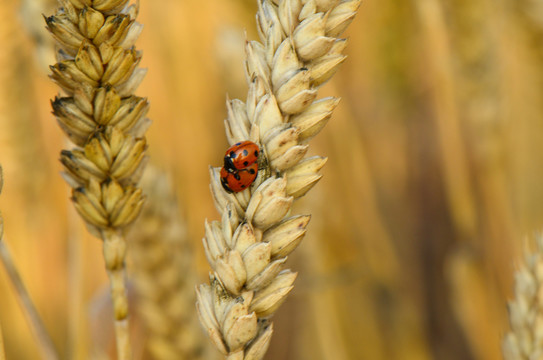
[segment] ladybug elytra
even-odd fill
[[[243,141],[235,144],[228,149],[225,154],[224,159],[224,165],[225,169],[229,172],[233,172],[244,169],[256,162],[258,158],[259,154],[259,149],[258,145],[250,141]]]
[[[221,168],[220,173],[221,183],[223,187],[226,191],[230,193],[235,192],[239,192],[245,190],[255,179],[257,175],[258,169],[258,165],[256,162],[243,169],[233,171],[229,171],[224,167]]]
[[[230,193],[243,191],[252,184],[256,177],[258,172],[258,159],[260,151],[258,145],[250,141],[241,141],[230,147],[226,152],[224,158],[224,165],[220,171],[221,184],[226,191]]]

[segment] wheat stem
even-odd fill
[[[305,234],[310,217],[298,215],[287,217],[294,199],[304,196],[321,178],[320,171],[327,159],[317,156],[307,158],[308,143],[326,124],[339,100],[335,98],[316,99],[318,88],[330,79],[347,56],[342,54],[347,42],[339,37],[355,17],[360,0],[259,0],[257,24],[261,42],[248,40],[246,47],[247,57],[245,66],[249,89],[246,102],[238,100],[227,100],[228,117],[225,121],[227,139],[230,144],[249,139],[260,146],[259,173],[253,185],[244,191],[231,194],[222,187],[218,168],[211,168],[211,188],[216,207],[221,214],[223,220],[206,223],[204,246],[207,258],[213,270],[209,284],[202,284],[197,290],[197,306],[200,320],[216,347],[227,359],[254,360],[264,358],[274,328],[270,318],[292,289],[297,274],[284,268],[287,257],[299,244]]]
[[[421,0],[416,3],[418,14],[424,30],[424,41],[427,49],[428,67],[427,71],[430,75],[434,107],[435,117],[443,160],[445,186],[447,190],[447,196],[455,223],[462,233],[463,238],[470,239],[474,237],[476,226],[476,213],[472,187],[470,183],[470,174],[460,120],[455,101],[456,80],[452,72],[451,51],[445,21],[445,14],[441,2],[434,0]]]
[[[2,327],[0,323],[0,360],[6,360],[5,352],[4,347],[4,342],[3,338]]]
[[[34,305],[18,271],[13,261],[11,254],[3,240],[4,239],[0,239],[0,257],[10,281],[14,287],[17,295],[17,298],[22,308],[31,330],[36,340],[43,358],[47,360],[54,360],[59,358],[52,341]]]
[[[0,261],[3,264],[9,279],[15,289],[18,300],[22,308],[31,330],[36,339],[43,358],[47,360],[54,360],[59,358],[52,341],[33,303],[14,262],[5,242],[4,235],[4,227],[3,218],[0,212]],[[3,184],[4,183],[2,166],[0,166],[0,193],[2,192]],[[0,353],[3,355],[2,335],[0,331]]]
[[[110,287],[113,305],[115,331],[117,342],[117,352],[119,360],[129,359],[132,357],[131,352],[128,324],[128,302],[126,286],[126,273],[124,260],[126,256],[126,241],[123,235],[116,231],[111,229],[107,229],[102,231],[103,245],[103,249],[107,272],[110,282]]]
[[[121,360],[130,359],[132,358],[131,345],[129,334],[129,323],[127,318],[121,320],[115,320],[114,326],[117,344],[117,359]]]

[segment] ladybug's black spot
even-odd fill
[[[259,153],[258,149],[257,151],[256,149],[254,153],[255,157],[258,157]]]
[[[234,145],[235,146],[237,146],[241,145],[241,142],[239,142]]]
[[[232,157],[232,159],[236,158],[236,155],[234,151],[231,151],[229,155],[231,159]]]
[[[244,166],[248,166],[249,165],[248,161],[244,161]]]
[[[247,186],[243,184],[242,183],[241,188],[245,188]]]
[[[251,174],[255,174],[255,170],[254,169],[250,169],[247,171]]]
[[[239,181],[240,180],[240,176],[238,172],[234,172],[236,173],[233,173],[235,179]]]
[[[243,156],[245,156],[245,158],[248,154],[248,152],[245,148],[243,151]]]

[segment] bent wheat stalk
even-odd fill
[[[201,323],[217,348],[228,359],[261,359],[267,350],[273,330],[270,318],[292,289],[297,274],[285,268],[286,257],[298,246],[304,236],[310,215],[298,215],[287,217],[294,199],[304,196],[320,179],[319,171],[327,160],[321,156],[305,157],[309,142],[326,124],[338,102],[337,98],[316,99],[318,88],[331,78],[346,57],[342,54],[347,42],[339,37],[354,18],[361,0],[259,0],[257,24],[261,42],[249,41],[246,45],[246,72],[249,88],[246,103],[239,100],[227,100],[228,117],[225,121],[226,133],[230,145],[246,139],[258,143],[262,151],[261,164],[266,164],[251,187],[241,192],[230,194],[221,187],[219,168],[210,168],[212,192],[215,204],[222,217],[221,221],[206,222],[203,243],[208,261],[213,269],[209,284],[201,284],[197,290],[197,307]]]
[[[145,70],[137,68],[142,54],[134,49],[134,44],[142,29],[142,25],[136,22],[137,6],[129,4],[129,0],[60,0],[61,6],[55,15],[46,18],[47,27],[60,46],[57,56],[58,63],[51,67],[52,73],[51,77],[68,96],[55,98],[52,102],[53,111],[62,130],[77,147],[72,150],[61,151],[61,161],[65,168],[64,177],[73,189],[72,198],[76,209],[85,222],[90,232],[103,240],[103,251],[106,268],[110,281],[114,312],[118,359],[129,359],[131,355],[128,328],[128,306],[125,281],[125,257],[127,244],[124,234],[125,228],[133,222],[141,210],[144,200],[141,189],[136,186],[146,161],[146,142],[144,134],[150,122],[146,117],[149,105],[146,99],[132,95],[145,75]]]
[[[539,359],[543,358],[543,242],[543,234],[538,234],[535,239],[535,250],[531,252],[527,250],[523,262],[515,273],[515,278],[514,299],[508,304],[509,318],[511,330],[506,335],[503,342],[503,354],[505,360],[526,360]]]
[[[36,339],[42,358],[48,360],[54,360],[59,359],[58,354],[48,333],[36,309],[24,284],[11,255],[4,241],[4,230],[2,214],[0,212],[0,262],[4,265],[7,275],[15,290],[19,302],[33,334]],[[0,359],[5,359],[2,334],[0,328]],[[2,168],[0,165],[0,194],[3,186],[3,175]]]

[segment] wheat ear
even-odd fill
[[[146,142],[144,134],[150,122],[146,117],[148,103],[146,99],[132,95],[144,76],[146,71],[136,68],[142,56],[133,46],[143,26],[135,21],[138,8],[127,0],[60,0],[61,6],[54,16],[46,18],[47,27],[59,44],[60,49],[57,54],[58,63],[51,67],[52,73],[51,77],[66,93],[67,97],[57,97],[52,103],[53,111],[61,128],[77,147],[70,151],[62,151],[60,159],[65,169],[64,177],[73,188],[72,197],[76,210],[85,221],[90,232],[103,239],[103,251],[106,269],[110,280],[114,312],[118,359],[127,359],[131,357],[128,329],[128,304],[126,295],[125,270],[126,239],[124,235],[125,228],[135,220],[143,205],[144,197],[137,183],[142,172],[146,158]]]
[[[527,250],[520,268],[515,273],[514,299],[508,305],[510,326],[511,330],[506,335],[503,342],[503,353],[505,360],[530,360],[543,359],[543,234],[538,234],[535,239],[535,250],[531,251]]]
[[[11,255],[4,241],[4,226],[2,214],[0,212],[0,261],[4,266],[8,277],[16,292],[18,300],[22,308],[31,330],[38,343],[39,349],[43,359],[50,360],[60,359],[58,355],[51,339],[36,309],[24,284]],[[3,186],[3,175],[2,168],[0,165],[0,194]],[[0,332],[0,359],[2,359],[3,353],[2,335]]]
[[[195,296],[192,290],[197,281],[194,271],[193,250],[188,238],[186,228],[182,219],[175,193],[165,173],[151,167],[146,172],[142,180],[142,187],[149,196],[149,200],[131,234],[130,255],[135,289],[138,296],[137,307],[144,321],[148,337],[146,348],[155,360],[185,359],[190,360],[203,359],[206,345],[203,335],[194,329],[198,327],[194,309]]]
[[[222,216],[222,221],[206,222],[203,243],[208,261],[213,270],[209,284],[201,284],[197,290],[197,307],[201,323],[217,348],[228,359],[261,359],[267,350],[274,327],[269,319],[291,290],[297,274],[283,267],[288,256],[298,245],[304,236],[310,215],[298,215],[287,217],[294,199],[301,197],[315,185],[321,177],[318,173],[327,160],[318,156],[305,158],[308,148],[308,141],[325,126],[338,102],[336,98],[316,99],[318,88],[331,78],[346,57],[342,54],[347,42],[339,37],[354,18],[361,0],[259,0],[257,24],[261,42],[249,41],[246,45],[246,72],[249,88],[246,103],[239,100],[227,100],[228,117],[225,121],[226,133],[230,145],[242,140],[250,140],[260,145],[262,156],[260,162],[262,169],[251,187],[239,193],[230,194],[222,188],[218,168],[210,168],[212,192],[216,207]]]

